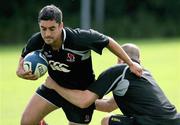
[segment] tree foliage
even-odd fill
[[[105,0],[105,14],[104,29],[104,33],[115,36],[120,37],[171,37],[180,36],[180,17],[178,12],[180,12],[180,1],[178,0],[117,0]],[[38,31],[37,18],[39,10],[44,6],[48,4],[54,4],[59,7],[60,7],[63,12],[64,18],[64,24],[71,27],[75,28],[80,26],[80,0],[52,0],[48,1],[44,0],[2,0],[0,6],[0,23],[1,27],[0,34],[0,42],[9,42],[14,41],[12,42],[26,41],[30,34]],[[92,16],[92,28],[96,29],[94,22],[94,8],[95,0],[91,0]]]

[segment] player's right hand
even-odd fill
[[[19,63],[18,69],[17,69],[16,73],[18,77],[29,80],[37,80],[38,79],[34,74],[33,75],[31,71],[27,71],[26,73],[23,67],[23,59],[21,59]]]
[[[143,70],[142,69],[141,65],[135,62],[133,62],[133,64],[129,66],[129,67],[131,71],[132,72],[138,76],[139,77],[143,76],[142,75]]]

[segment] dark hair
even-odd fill
[[[62,21],[62,12],[59,8],[52,4],[53,5],[48,5],[44,7],[40,10],[38,18],[38,22],[40,22],[42,20],[54,20],[58,23],[60,24]]]

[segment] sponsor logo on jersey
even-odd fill
[[[49,60],[49,64],[52,69],[55,70],[61,71],[67,73],[71,71],[71,70],[68,69],[69,66],[63,63],[52,61],[54,60]]]
[[[70,53],[67,53],[67,59],[65,59],[69,62],[74,62],[75,60],[75,58],[74,54]]]

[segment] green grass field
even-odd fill
[[[15,73],[17,66],[18,59],[23,45],[18,45],[16,46],[1,46],[0,49],[0,125],[19,125],[21,114],[32,95],[36,89],[43,81],[44,77],[36,81],[29,81],[18,78]],[[153,40],[133,40],[133,42],[137,44],[141,49],[142,65],[150,70],[158,82],[160,87],[162,88],[172,104],[174,104],[180,113],[180,92],[179,88],[180,80],[180,39],[155,39]],[[96,55],[98,54],[93,53],[94,64],[94,68],[96,76],[105,69],[110,66],[116,63],[116,57],[109,52],[106,48],[102,56]],[[52,113],[45,118],[49,125],[67,125],[67,121],[65,115],[61,109]],[[99,112],[95,111],[90,125],[99,125],[101,119],[106,113]],[[118,109],[113,113],[120,113]],[[123,42],[130,42],[127,40],[123,40]]]

